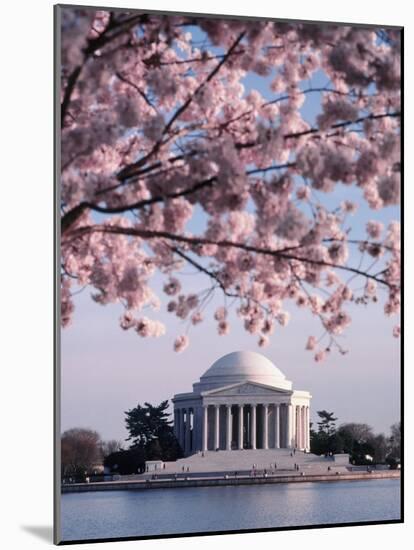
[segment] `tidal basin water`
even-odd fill
[[[277,527],[400,519],[400,481],[395,479],[365,481],[305,483],[251,486],[235,486],[165,489],[142,491],[127,491],[72,493],[62,495],[62,540],[72,540],[218,531],[229,531],[241,529],[273,528]]]

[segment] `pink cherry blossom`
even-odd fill
[[[181,285],[178,279],[171,277],[167,283],[165,284],[163,289],[166,294],[170,296],[176,295],[181,289]]]
[[[332,348],[346,353],[335,338],[351,324],[347,303],[366,304],[381,300],[385,315],[397,315],[400,308],[401,237],[397,219],[385,227],[366,212],[373,210],[379,220],[382,209],[398,204],[401,198],[400,75],[400,31],[361,26],[212,18],[207,16],[163,15],[64,6],[62,11],[61,44],[61,316],[62,326],[69,327],[77,302],[76,293],[87,286],[96,304],[120,304],[125,310],[118,322],[123,330],[133,330],[142,337],[161,336],[166,328],[157,320],[142,316],[142,310],[155,317],[161,307],[182,321],[188,330],[213,315],[219,334],[227,334],[233,311],[248,333],[258,335],[258,346],[266,345],[295,314],[295,306],[309,311],[323,335],[309,338],[305,346],[320,362]],[[183,351],[190,343],[187,335],[177,337],[173,349]],[[222,307],[204,308],[212,296],[220,297]],[[327,83],[320,89],[310,84],[315,76]],[[347,190],[358,193],[361,203],[349,200]],[[308,105],[318,105],[317,114],[310,120]],[[325,349],[316,350],[321,340]]]
[[[307,341],[306,348],[308,350],[313,350],[316,348],[317,342],[315,337],[313,336],[309,336]]]
[[[202,312],[195,312],[191,317],[191,321],[193,325],[196,325],[202,322],[203,321],[203,317],[201,313]]]
[[[268,345],[269,343],[269,338],[266,336],[262,335],[259,339],[258,344],[260,347],[264,347]]]
[[[217,309],[214,315],[214,318],[218,321],[223,321],[225,320],[227,316],[227,312],[226,308],[222,307],[221,307]]]
[[[135,326],[137,321],[134,317],[133,312],[129,311],[126,311],[122,316],[120,322],[120,326],[125,330],[127,330]]]
[[[137,320],[135,324],[135,328],[138,334],[143,337],[157,337],[162,336],[165,332],[165,326],[158,321],[149,319],[144,317]]]
[[[226,321],[220,321],[218,324],[218,334],[221,335],[225,335],[229,333],[230,331],[230,326],[228,322]]]
[[[381,222],[371,220],[371,221],[367,222],[366,229],[367,232],[369,236],[373,239],[379,239],[383,230],[383,225]]]
[[[181,335],[176,338],[174,342],[174,350],[177,352],[181,352],[185,350],[188,347],[189,343],[189,338],[185,335]]]
[[[323,362],[326,357],[326,351],[322,350],[320,350],[315,354],[314,359],[317,362]]]
[[[350,201],[346,200],[348,201],[344,201],[341,203],[341,207],[345,213],[354,214],[357,210],[357,206],[354,202]]]

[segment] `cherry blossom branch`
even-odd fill
[[[92,209],[102,213],[120,213],[128,210],[141,208],[154,203],[163,201],[167,198],[175,198],[188,195],[198,191],[204,187],[212,185],[216,177],[211,177],[187,189],[162,196],[158,196],[142,201],[133,204],[115,207],[102,207],[86,201],[81,203],[65,214],[62,219],[62,232],[66,231],[79,217],[86,209]],[[142,175],[159,165],[155,163],[146,168],[142,168],[140,172],[135,173],[131,172],[132,169],[143,165],[149,157],[155,151],[153,151],[138,161],[138,162],[126,167],[118,173],[118,179],[129,178],[138,174]],[[335,124],[331,126],[332,129],[341,128],[368,120],[379,119],[387,117],[399,117],[401,112],[394,112],[375,115],[371,114],[352,121],[346,121]],[[320,131],[319,128],[313,128],[300,132],[287,134],[283,136],[286,139],[298,138],[307,135],[315,134]],[[257,146],[256,142],[250,143],[236,143],[235,147],[239,149]],[[249,175],[263,171],[263,169],[255,169],[248,172]],[[289,163],[289,165],[282,165],[282,167],[293,167],[295,163]],[[267,170],[276,169],[281,169],[275,166],[267,168]],[[238,37],[241,40],[243,33]],[[225,63],[223,58],[222,63]],[[184,158],[184,155],[179,156]]]
[[[288,163],[281,165],[274,165],[262,168],[253,169],[246,171],[246,175],[253,175],[257,173],[265,173],[271,171],[285,169],[290,168],[296,166],[296,163],[290,162],[292,163]]]
[[[225,296],[241,300],[245,299],[254,303],[266,312],[266,314],[270,315],[269,309],[265,306],[260,301],[253,298],[249,296],[243,296],[237,293],[229,292],[223,284],[219,277],[213,272],[207,269],[203,266],[194,260],[189,256],[176,247],[172,247],[170,249],[176,253],[199,271],[205,274],[215,281],[218,285],[222,291]]]
[[[326,92],[331,93],[337,95],[346,96],[350,96],[355,95],[351,92],[353,91],[345,92],[325,87],[319,87],[315,88],[311,87],[304,90],[300,90],[296,93],[305,95],[311,93],[317,93]],[[268,101],[262,105],[265,106],[271,105],[289,99],[294,96],[290,95],[285,95],[278,98]],[[369,97],[367,96],[361,96],[364,97]]]
[[[166,200],[187,196],[201,190],[214,184],[217,180],[216,175],[197,183],[186,189],[170,193],[154,196],[148,199],[141,200],[134,203],[114,207],[102,206],[86,201],[84,201],[65,214],[61,220],[61,226],[62,234],[69,229],[85,210],[90,209],[101,213],[112,214],[122,213],[131,210],[137,210],[156,203],[163,202]],[[295,163],[288,163],[281,165],[275,165],[263,168],[246,171],[246,175],[250,175],[293,167]],[[113,190],[119,187],[119,185],[107,189],[101,190],[99,194]],[[162,164],[155,163],[147,168],[146,172],[150,171],[155,167]],[[174,160],[178,160],[177,156]],[[159,175],[155,173],[153,176]],[[144,170],[140,172],[143,174]]]
[[[119,183],[96,192],[95,195],[98,196],[117,189],[123,186],[128,183],[136,182],[139,177],[148,173],[156,169],[161,167],[163,163],[161,161],[157,161],[149,165],[136,172],[135,175],[123,180]],[[170,158],[165,161],[172,164],[183,159],[192,157],[198,154],[198,151],[190,151]]]
[[[191,237],[183,235],[174,234],[164,231],[159,231],[128,227],[123,227],[107,225],[93,225],[91,226],[86,226],[76,229],[68,236],[67,241],[63,240],[62,245],[67,244],[73,240],[84,236],[91,233],[104,233],[138,237],[144,239],[165,239],[173,241],[186,243],[192,245],[214,245],[226,248],[231,247],[259,254],[268,255],[279,258],[307,263],[312,265],[316,265],[338,269],[354,273],[373,280],[392,289],[398,289],[398,287],[385,280],[356,268],[339,264],[289,254],[285,251],[292,248],[276,250],[266,249],[242,243],[225,240],[217,241],[200,237]]]
[[[137,91],[147,104],[150,107],[158,113],[157,109],[149,99],[145,93],[134,83],[124,76],[119,72],[117,72],[116,75],[118,79],[127,84]]]
[[[175,113],[167,124],[164,130],[164,133],[167,133],[176,119],[187,109],[194,99],[205,86],[209,82],[214,78],[216,74],[220,71],[221,67],[225,64],[245,35],[245,30],[239,34],[237,38],[223,58],[217,65],[210,73],[204,81],[199,85],[195,91],[179,109]]]
[[[68,78],[61,106],[61,121],[62,127],[64,122],[70,102],[72,94],[76,85],[77,81],[86,62],[97,50],[116,38],[121,34],[129,30],[134,24],[140,20],[142,16],[138,15],[139,16],[134,16],[119,22],[113,22],[112,17],[109,23],[105,30],[97,37],[88,41],[88,45],[84,52],[84,57],[83,62],[76,66]],[[107,33],[119,27],[122,27],[109,36]]]
[[[169,247],[172,251],[185,260],[199,271],[205,274],[210,278],[214,280],[220,287],[225,294],[230,297],[239,297],[239,295],[229,294],[217,275],[213,272],[207,269],[199,263],[194,260],[177,247]]]
[[[368,120],[373,120],[385,118],[390,117],[392,118],[401,116],[400,110],[395,112],[385,113],[375,115],[372,114],[353,120],[344,121],[333,124],[328,128],[333,129],[343,128],[354,124],[358,124]],[[291,133],[283,135],[283,139],[294,139],[322,132],[318,127],[314,127],[300,132]],[[237,149],[241,149],[254,147],[261,144],[257,142],[249,142],[247,143],[236,143],[235,146]]]
[[[325,332],[323,334],[318,341],[321,341],[326,334],[329,334],[330,338],[329,345],[333,343],[337,346],[338,350],[343,354],[347,353],[347,351],[341,347],[339,343],[336,340],[333,335],[328,332],[325,325],[325,320],[322,315],[318,312],[312,309],[311,312],[318,317]],[[303,282],[294,271],[292,268],[291,272],[298,283],[308,298],[308,299],[311,304],[312,298],[306,286],[303,283]]]
[[[63,126],[67,111],[71,98],[74,89],[77,81],[82,70],[84,63],[80,64],[72,72],[69,76],[66,85],[64,95],[61,106],[61,125]]]
[[[163,201],[168,199],[172,199],[191,194],[203,188],[212,184],[216,180],[216,176],[212,176],[212,177],[202,181],[188,189],[153,197],[149,199],[142,200],[132,204],[116,207],[102,207],[93,203],[85,202],[81,203],[65,214],[62,218],[62,234],[67,231],[86,209],[90,209],[102,213],[114,214],[132,210],[140,209],[155,203]]]
[[[225,64],[233,51],[238,45],[245,35],[245,32],[241,32],[224,57],[209,74],[203,82],[202,81],[191,96],[177,109],[163,129],[162,136],[163,136],[168,133],[174,123],[186,110],[191,104],[197,94],[204,88],[207,83],[211,81],[220,70],[223,65]],[[135,168],[143,166],[154,154],[158,152],[163,142],[161,137],[154,145],[150,152],[136,162],[122,169],[117,175],[118,179],[123,179],[131,177],[134,173]]]
[[[61,269],[64,274],[70,278],[75,279],[77,280],[78,278],[79,277],[69,272],[66,268],[64,264],[61,264]]]
[[[168,62],[164,62],[160,61],[159,65],[162,66],[174,65],[183,64],[188,64],[198,62],[204,62],[212,60],[223,59],[226,54],[219,54],[217,55],[210,55],[203,56],[199,58],[181,59],[173,61]],[[240,55],[245,53],[245,49],[237,51],[233,51],[230,55]]]

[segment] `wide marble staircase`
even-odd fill
[[[192,477],[198,474],[214,475],[222,473],[244,475],[251,475],[255,470],[259,476],[264,473],[286,475],[293,473],[300,475],[301,471],[307,474],[319,474],[329,472],[343,472],[347,470],[346,466],[336,465],[332,457],[323,457],[301,451],[293,452],[289,449],[273,449],[261,450],[214,451],[200,452],[173,462],[166,462],[164,468],[154,473],[159,477],[168,476],[172,474],[190,475]],[[295,464],[299,466],[299,470],[295,469]]]

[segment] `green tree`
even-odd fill
[[[369,425],[362,423],[347,423],[341,425],[338,429],[338,433],[341,437],[344,443],[344,451],[350,454],[352,461],[357,464],[363,464],[367,462],[366,455],[372,456],[374,463],[384,463],[389,452],[389,441],[383,433],[375,434]]]
[[[394,424],[391,428],[391,435],[388,439],[383,433],[375,434],[372,427],[364,423],[343,423],[337,429],[335,424],[337,420],[333,413],[322,410],[316,412],[321,420],[317,423],[318,429],[316,432],[310,425],[310,434],[311,452],[319,455],[329,453],[340,453],[344,452],[349,454],[352,462],[355,464],[363,464],[372,463],[367,461],[366,455],[371,456],[374,463],[382,463],[387,462],[395,466],[400,461],[401,435],[400,423]]]
[[[154,406],[147,402],[142,406],[138,404],[135,408],[125,412],[126,417],[125,421],[129,436],[126,441],[132,441],[132,446],[145,446],[155,438],[159,438],[162,433],[166,431],[172,430],[171,426],[171,422],[168,418],[170,415],[166,412],[168,407],[168,399],[161,402],[158,406]]]
[[[341,435],[336,429],[336,424],[337,418],[335,417],[333,412],[329,412],[325,410],[316,411],[320,419],[317,424],[318,428],[317,432],[313,429],[311,423],[310,436],[311,452],[319,455],[329,453],[343,453],[345,444]]]
[[[374,435],[372,429],[369,425],[362,423],[345,423],[340,425],[338,431],[344,443],[344,451],[352,455],[355,454],[367,454],[367,447],[369,446],[369,442],[374,439]]]
[[[330,413],[325,410],[317,411],[317,413],[321,420],[318,423],[318,429],[319,433],[322,433],[330,436],[334,434],[336,430],[336,426],[335,423],[337,419],[334,415],[334,413]]]
[[[160,443],[159,439],[153,439],[147,444],[146,449],[146,454],[147,460],[162,460],[163,458],[163,450]]]
[[[168,406],[168,401],[166,400],[155,406],[145,402],[144,406],[138,405],[134,408],[125,412],[126,416],[125,422],[129,433],[127,440],[131,441],[131,448],[139,447],[145,450],[146,460],[159,459],[167,461],[175,460],[183,456],[182,450],[174,434],[172,424],[169,418],[170,414],[167,412]]]

